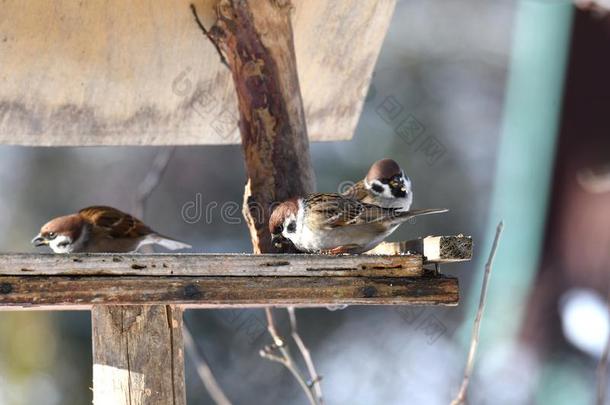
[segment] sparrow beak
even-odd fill
[[[281,234],[273,234],[272,237],[272,243],[276,248],[281,249],[286,241],[286,237],[285,239]]]
[[[33,239],[32,239],[31,243],[37,247],[48,245],[48,241],[43,237],[39,234]]]

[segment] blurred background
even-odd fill
[[[319,191],[334,192],[343,182],[361,179],[372,162],[385,156],[398,160],[414,182],[414,207],[448,207],[449,215],[425,217],[399,229],[390,239],[403,240],[433,234],[468,234],[475,239],[475,261],[447,266],[442,271],[460,278],[461,305],[450,308],[414,307],[351,307],[340,310],[297,309],[301,335],[314,356],[327,404],[448,404],[461,381],[473,319],[480,291],[483,267],[497,221],[502,217],[506,226],[491,281],[487,311],[482,324],[481,343],[469,396],[471,404],[592,404],[596,397],[596,369],[609,332],[607,303],[610,281],[610,83],[610,19],[602,2],[547,0],[399,0],[353,141],[310,145]],[[105,204],[135,213],[138,188],[162,148],[138,147],[70,148],[29,148],[0,146],[0,252],[34,252],[29,242],[48,218],[68,214],[88,205]],[[91,368],[90,318],[87,312],[0,312],[0,405],[48,404],[90,404]],[[231,201],[241,205],[245,177],[240,146],[176,147],[158,186],[148,200],[142,218],[153,228],[193,244],[195,252],[249,252],[250,238],[242,219],[228,221],[220,206]],[[280,365],[261,359],[257,352],[270,342],[263,310],[189,310],[184,317],[229,399],[235,404],[306,404],[306,399],[290,374]],[[187,359],[188,404],[212,404],[189,359]],[[200,219],[184,214],[186,206],[212,207]],[[275,310],[281,330],[287,333],[288,319],[284,310]]]

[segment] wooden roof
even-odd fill
[[[194,23],[188,0],[137,0],[126,2],[119,0],[77,2],[72,0],[5,0],[0,20],[0,144],[61,146],[102,145],[229,144],[239,142],[235,93],[229,70],[221,64],[214,48]],[[351,138],[357,123],[376,60],[391,18],[395,0],[294,0],[293,27],[298,68],[308,127],[311,140],[343,140]],[[207,27],[213,24],[213,0],[194,1]]]

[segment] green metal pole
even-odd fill
[[[505,226],[491,278],[487,305],[481,328],[481,356],[487,347],[514,339],[518,331],[530,286],[538,268],[548,203],[552,170],[562,102],[562,93],[570,38],[573,9],[570,1],[521,0],[518,5],[504,111],[504,115],[492,203],[485,239],[476,250],[476,270],[482,272],[498,221],[503,218]],[[468,313],[474,316],[478,302],[478,282],[475,287],[468,301]],[[464,336],[470,332],[472,322],[465,322]]]

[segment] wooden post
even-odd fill
[[[93,361],[93,404],[98,405],[140,405],[157,404],[186,405],[184,375],[184,355],[182,335],[182,310],[176,306],[166,305],[132,306],[94,305],[92,309]]]
[[[244,214],[250,230],[254,253],[274,252],[267,226],[273,203],[314,191],[314,176],[309,153],[309,143],[296,65],[292,28],[290,18],[291,4],[286,0],[263,0],[257,1],[221,0],[217,8],[217,21],[211,32],[226,56],[236,87],[240,117],[240,130],[248,179],[244,199]]]

